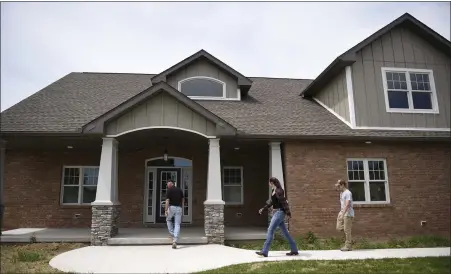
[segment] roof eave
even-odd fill
[[[335,59],[323,72],[302,91],[300,95],[303,97],[308,97],[312,96],[319,90],[325,86],[330,80],[341,72],[345,67],[353,64],[356,60],[355,54],[345,54]]]
[[[288,140],[303,140],[307,141],[318,140],[341,141],[357,141],[361,142],[372,141],[416,141],[439,142],[451,142],[450,136],[415,136],[411,137],[407,136],[375,136],[367,135],[369,136],[349,135],[278,135],[256,134],[242,134],[237,134],[236,138],[251,139],[274,140],[276,139],[281,141]]]

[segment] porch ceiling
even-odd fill
[[[100,154],[102,139],[97,136],[6,136],[2,138],[6,141],[6,149],[27,149],[62,150],[98,150]]]

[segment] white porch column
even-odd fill
[[[220,148],[219,139],[209,139],[209,155],[208,164],[207,187],[207,195],[206,200],[203,204],[220,204],[224,205],[225,204],[222,198],[221,170],[220,157]]]
[[[103,138],[103,142],[101,154],[97,187],[96,199],[91,205],[114,205],[119,204],[118,199],[118,191],[117,172],[118,168],[117,149],[118,142],[113,138]]]
[[[219,139],[209,139],[209,153],[208,164],[207,187],[207,195],[206,200],[204,203],[204,229],[209,243],[218,244],[224,244],[225,233],[224,232],[224,207],[225,203],[222,198],[221,166],[220,157],[220,150]]]
[[[114,138],[103,138],[103,143],[102,147],[96,196],[96,200],[92,203],[91,245],[107,245],[108,239],[117,235],[118,233],[118,221],[120,213],[120,204],[118,200],[118,149],[117,151],[118,143]]]
[[[269,164],[270,168],[269,175],[271,177],[276,177],[280,182],[283,189],[285,189],[282,161],[281,148],[281,142],[270,142],[269,145],[269,152],[270,160]]]
[[[270,177],[275,177],[280,181],[281,185],[281,186],[285,191],[285,186],[283,172],[282,158],[281,151],[281,142],[270,142],[269,144],[269,148],[270,164],[269,162],[270,169],[269,173]],[[269,210],[268,215],[268,220],[270,223],[270,221],[272,217],[272,214]],[[285,220],[285,224],[288,229],[289,229],[289,224],[288,220]],[[270,187],[269,192],[269,196],[271,199],[271,193],[272,191]]]

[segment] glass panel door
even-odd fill
[[[155,220],[154,207],[154,203],[155,187],[155,178],[156,178],[155,174],[155,170],[149,170],[148,173],[146,187],[147,185],[146,202],[146,211],[145,222],[154,222]]]
[[[157,217],[158,218],[157,222],[165,222],[165,204],[167,189],[167,184],[169,179],[173,179],[176,183],[178,180],[178,173],[181,172],[177,169],[173,169],[169,170],[170,169],[160,170],[159,168],[159,180],[158,182],[159,186],[158,197],[157,202],[159,202],[159,213]]]

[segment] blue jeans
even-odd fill
[[[168,211],[168,213],[166,219],[168,230],[170,234],[173,238],[173,243],[177,243],[178,238],[180,230],[180,226],[182,219],[182,208],[177,206],[169,206]],[[174,223],[173,225],[172,218],[174,218]]]
[[[290,235],[286,227],[285,222],[285,214],[282,210],[278,209],[280,210],[275,211],[271,219],[271,221],[268,229],[267,236],[262,252],[263,254],[267,255],[274,236],[275,231],[278,227],[281,229],[284,236],[288,241],[290,245],[291,252],[298,252],[298,250],[295,242],[291,236]]]

